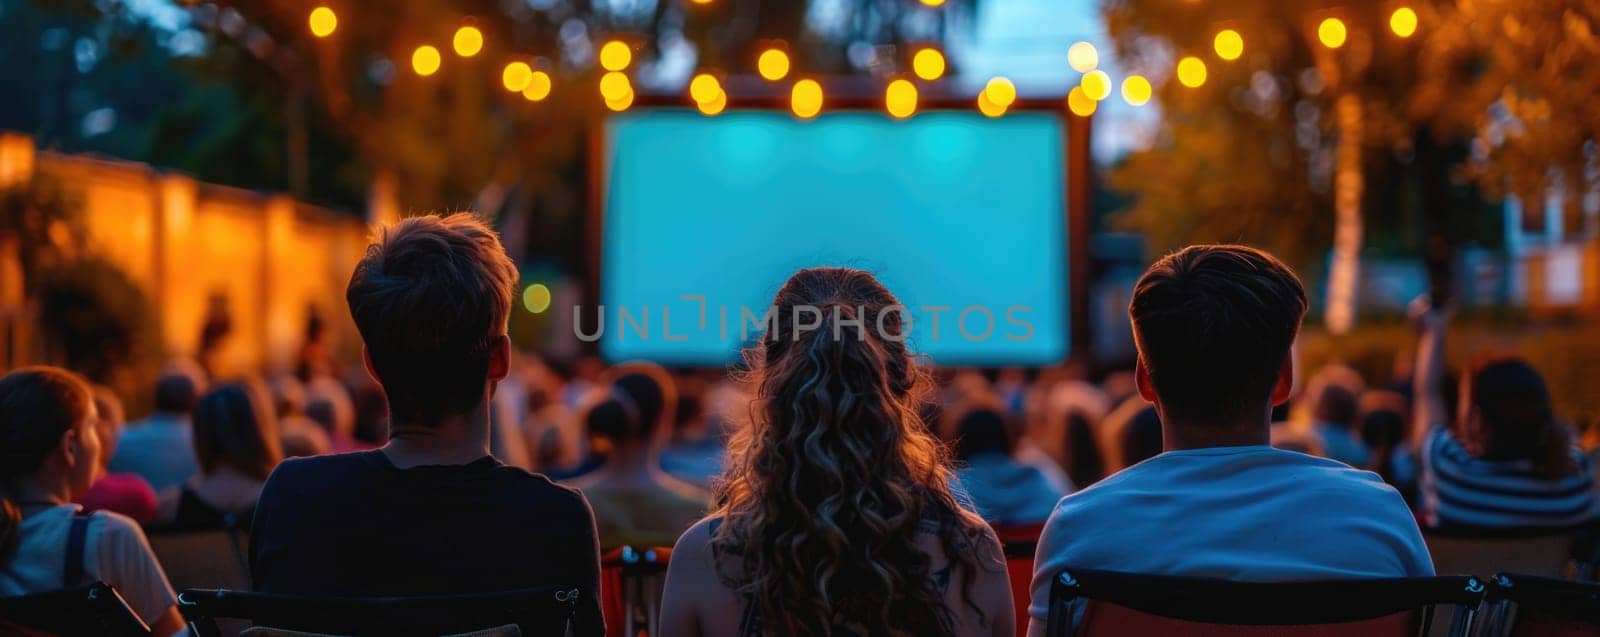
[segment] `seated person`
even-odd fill
[[[1013,602],[999,543],[990,527],[959,505],[950,488],[953,476],[940,444],[917,414],[929,383],[907,350],[899,303],[871,274],[842,267],[800,270],[778,291],[768,331],[747,354],[755,397],[751,423],[737,430],[730,442],[728,470],[717,484],[717,509],[683,535],[674,549],[665,584],[660,630],[663,637],[777,635],[1014,635]]]
[[[1565,528],[1588,523],[1600,515],[1600,505],[1595,497],[1590,459],[1574,443],[1569,429],[1555,418],[1549,393],[1541,375],[1527,363],[1514,357],[1481,359],[1462,380],[1458,431],[1446,425],[1443,379],[1444,336],[1447,318],[1441,310],[1429,309],[1418,320],[1423,333],[1417,352],[1415,414],[1417,446],[1422,462],[1420,485],[1423,519],[1428,526],[1445,529],[1488,530]]]
[[[1060,571],[1078,568],[1270,582],[1343,578],[1432,576],[1434,567],[1416,523],[1400,494],[1375,475],[1336,461],[1268,446],[1271,407],[1288,399],[1293,382],[1290,348],[1307,307],[1300,280],[1272,255],[1244,246],[1201,245],[1168,255],[1150,267],[1136,286],[1129,306],[1138,354],[1136,373],[1140,394],[1157,406],[1165,452],[1062,499],[1045,527],[1038,548],[1032,588],[1030,635],[1043,635],[1051,584]]]
[[[169,366],[157,380],[155,392],[155,412],[145,419],[130,423],[121,433],[109,466],[110,471],[117,473],[134,473],[144,478],[157,493],[179,486],[198,472],[198,463],[194,456],[190,418],[195,401],[204,389],[204,372],[193,362],[179,361]]]
[[[1015,433],[998,404],[983,404],[980,399],[969,399],[968,404],[958,406],[953,415],[954,424],[951,433],[958,462],[957,479],[979,514],[992,525],[1024,526],[1042,524],[1065,492],[1057,489],[1037,468],[1017,462],[1011,454],[1015,445]]]
[[[114,586],[137,615],[152,627],[154,635],[173,635],[183,627],[169,583],[137,522],[110,510],[87,513],[71,502],[82,497],[101,473],[100,446],[96,411],[88,384],[75,374],[59,368],[34,367],[16,370],[0,378],[0,596],[15,596],[76,588],[98,581]],[[71,540],[76,533],[83,533],[81,547]]]
[[[299,378],[291,374],[280,374],[268,384],[274,406],[273,411],[276,417],[281,448],[285,458],[321,455],[333,452],[332,441],[326,432],[306,414],[307,398],[305,385]]]
[[[494,232],[470,214],[411,217],[385,229],[356,267],[345,295],[363,342],[366,367],[387,394],[392,431],[388,443],[376,450],[286,460],[273,472],[262,491],[255,514],[250,550],[254,585],[257,591],[316,596],[414,596],[478,593],[553,586],[579,589],[574,635],[603,634],[599,603],[599,557],[592,514],[580,494],[527,471],[503,465],[489,454],[489,404],[497,382],[507,374],[510,353],[507,325],[517,273]]]
[[[1106,446],[1105,456],[1108,473],[1115,473],[1159,454],[1164,450],[1162,438],[1160,417],[1154,405],[1140,397],[1135,396],[1125,400],[1121,405],[1110,413],[1102,424],[1101,440]]]
[[[198,530],[248,527],[264,482],[283,457],[275,418],[263,389],[252,382],[234,382],[216,386],[198,400],[193,418],[195,454],[199,461],[201,472],[181,487],[162,494],[154,526],[177,530]]]
[[[1322,455],[1358,468],[1366,468],[1370,461],[1370,452],[1362,439],[1359,427],[1359,397],[1364,390],[1364,383],[1355,371],[1345,366],[1331,365],[1319,371],[1312,380],[1308,392],[1313,401],[1311,405],[1312,429]]]
[[[1371,452],[1366,469],[1376,473],[1405,496],[1409,503],[1415,504],[1418,474],[1417,460],[1410,445],[1409,421],[1411,410],[1407,408],[1404,396],[1394,391],[1369,390],[1361,398],[1359,419],[1363,442]]]
[[[330,453],[342,453],[372,449],[376,446],[355,439],[356,418],[354,407],[348,391],[340,381],[328,376],[317,376],[308,383],[306,393],[305,417],[326,434],[330,442]]]
[[[88,511],[107,510],[125,515],[141,524],[147,524],[154,518],[157,506],[157,496],[149,484],[139,475],[131,473],[111,473],[107,468],[116,449],[117,442],[124,424],[124,409],[121,401],[109,387],[97,385],[92,388],[97,415],[97,431],[101,445],[100,461],[102,469],[101,476],[78,502]]]
[[[570,482],[584,494],[593,508],[602,548],[608,549],[629,544],[637,547],[668,546],[706,512],[708,496],[691,485],[671,477],[660,468],[660,451],[668,420],[676,413],[672,379],[661,367],[648,363],[628,363],[612,369],[604,380],[611,390],[585,413],[585,422],[592,435],[609,440],[611,451],[597,470]]]

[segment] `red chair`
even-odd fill
[[[1476,634],[1492,637],[1568,637],[1600,635],[1600,584],[1514,574],[1498,574],[1485,597],[1482,627]]]
[[[1487,586],[1475,577],[1451,577],[1335,580],[1296,582],[1249,583],[1207,578],[1149,575],[1070,569],[1057,575],[1051,587],[1047,634],[1051,637],[1119,637],[1125,635],[1191,635],[1203,637],[1363,637],[1389,635],[1396,637],[1426,634],[1432,625],[1436,608],[1452,608],[1451,635],[1465,635]]]
[[[637,637],[641,635],[655,635],[659,633],[659,609],[666,570],[670,559],[671,547],[659,547],[637,550],[630,546],[624,546],[607,552],[601,558],[601,599],[607,637]]]
[[[1037,545],[1043,528],[1042,524],[1034,525],[1003,525],[994,527],[1003,548],[1013,599],[1017,633],[1019,637],[1025,637],[1027,632],[1031,586]]]

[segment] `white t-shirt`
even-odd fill
[[[148,623],[153,623],[175,603],[175,596],[162,569],[137,523],[122,515],[107,511],[98,511],[90,516],[85,535],[83,585],[98,581],[114,586],[136,613]],[[62,590],[68,540],[73,516],[81,508],[75,504],[64,504],[34,513],[22,519],[17,553],[0,567],[0,595],[12,596]]]
[[[1029,636],[1043,635],[1052,578],[1068,567],[1140,573],[1210,577],[1244,581],[1281,581],[1373,577],[1421,577],[1434,575],[1431,559],[1414,518],[1400,494],[1373,473],[1352,468],[1340,462],[1262,445],[1172,451],[1155,456],[1062,499],[1044,528],[1038,548],[1031,593]]]

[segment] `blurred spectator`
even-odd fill
[[[1376,473],[1405,496],[1409,504],[1415,501],[1418,469],[1415,456],[1409,443],[1411,436],[1407,422],[1408,410],[1404,397],[1395,391],[1368,391],[1361,397],[1359,422],[1363,442],[1370,451],[1368,464],[1365,468]]]
[[[97,581],[114,586],[133,611],[159,635],[174,635],[183,628],[172,590],[138,523],[111,511],[87,513],[71,502],[83,496],[101,471],[100,444],[95,407],[86,381],[60,368],[35,367],[16,370],[0,378],[0,500],[0,595],[13,596],[75,588]],[[77,552],[71,552],[73,535],[84,538]]]
[[[374,448],[372,444],[355,439],[355,411],[350,396],[342,383],[330,377],[320,376],[309,381],[306,394],[305,417],[325,433],[330,443],[332,453],[343,453]]]
[[[557,399],[562,392],[560,378],[543,364],[539,364],[530,375],[526,400],[528,416],[523,423],[524,438],[529,446],[529,453],[536,470],[547,473],[573,468],[581,459],[581,425],[575,422],[575,415]]]
[[[199,399],[194,412],[194,448],[202,472],[178,489],[162,493],[155,525],[181,530],[233,528],[248,524],[265,480],[283,457],[277,432],[277,422],[266,400],[265,391],[254,382],[233,382],[217,386]]]
[[[1567,427],[1556,420],[1543,377],[1527,363],[1517,358],[1488,358],[1478,362],[1464,380],[1457,428],[1445,426],[1447,408],[1443,391],[1444,344],[1448,318],[1442,310],[1428,308],[1417,316],[1421,336],[1416,367],[1415,431],[1422,460],[1421,489],[1423,518],[1432,527],[1499,530],[1565,528],[1589,523],[1599,515],[1589,458],[1577,448]]]
[[[969,403],[952,411],[955,456],[958,461],[957,480],[981,516],[992,525],[1031,525],[1043,523],[1059,499],[1067,493],[1058,489],[1036,468],[1018,462],[1010,455],[1014,449],[1016,433],[998,404],[985,404],[979,399],[969,399]]]
[[[121,433],[109,469],[116,473],[132,473],[144,478],[157,493],[177,487],[196,474],[199,469],[193,450],[191,415],[197,397],[204,389],[203,372],[192,362],[178,361],[169,365],[157,380],[155,392],[155,412],[144,420],[131,423]]]
[[[660,448],[670,419],[677,413],[674,382],[664,369],[650,363],[626,363],[608,371],[610,392],[587,410],[584,420],[593,434],[610,441],[611,451],[603,464],[593,472],[572,481],[588,499],[593,509],[602,547],[671,545],[679,535],[704,514],[708,503],[708,495],[660,470]]]
[[[280,373],[270,384],[273,408],[278,424],[278,434],[284,457],[301,457],[328,454],[334,449],[329,434],[306,415],[307,400],[305,386],[296,376]]]
[[[704,381],[687,375],[678,381],[679,393],[672,438],[661,454],[661,467],[670,476],[703,489],[709,488],[712,479],[721,473],[725,455],[726,435],[722,427],[722,417],[708,413],[706,402],[709,389]]]
[[[112,473],[106,470],[78,502],[88,511],[107,510],[122,514],[142,524],[149,523],[154,517],[157,505],[156,493],[140,475],[129,473]],[[124,423],[123,403],[110,388],[96,384],[92,389],[94,402],[98,416],[96,422],[101,448],[98,460],[103,469],[109,466],[110,459],[114,455]]]
[[[1312,401],[1311,410],[1314,431],[1323,456],[1360,468],[1368,466],[1370,452],[1362,440],[1358,427],[1359,397],[1364,390],[1364,382],[1354,370],[1340,365],[1331,365],[1318,372],[1311,381],[1309,391]]]
[[[382,388],[369,374],[366,370],[359,368],[344,374],[344,383],[351,397],[354,410],[354,425],[352,434],[356,441],[374,447],[382,446],[389,438],[389,416],[387,400]]]
[[[1163,449],[1160,418],[1155,406],[1141,397],[1133,396],[1125,401],[1103,421],[1101,440],[1105,442],[1105,456],[1108,476],[1161,453]]]

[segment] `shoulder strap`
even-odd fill
[[[63,573],[63,588],[70,589],[77,587],[84,574],[87,528],[93,514],[79,511],[72,517],[69,533]]]

